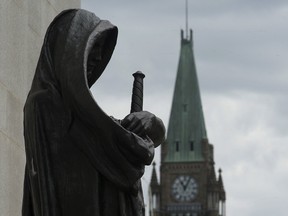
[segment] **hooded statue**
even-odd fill
[[[26,155],[26,162],[22,216],[144,216],[143,197],[141,188],[140,179],[144,172],[144,166],[150,164],[154,156],[154,148],[162,142],[165,131],[162,121],[149,112],[141,112],[130,114],[122,121],[117,121],[102,111],[95,101],[89,89],[101,75],[110,59],[116,44],[118,29],[109,22],[101,20],[92,13],[79,9],[63,11],[55,18],[47,30],[31,88],[24,107],[24,131]]]

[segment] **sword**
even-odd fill
[[[133,74],[134,79],[132,93],[131,108],[130,113],[137,112],[139,112],[143,110],[143,80],[145,76],[141,71],[138,71]]]
[[[143,108],[143,80],[145,76],[141,71],[138,71],[133,74],[134,79],[133,84],[132,93],[131,108],[130,113],[143,111],[142,110]],[[138,185],[138,190],[136,198],[138,202],[138,205],[137,205],[139,213],[141,212],[141,216],[145,216],[144,200],[142,187],[141,180],[140,178],[136,183],[137,187]],[[121,197],[120,198],[124,199],[123,196],[124,196],[122,192],[120,193]]]

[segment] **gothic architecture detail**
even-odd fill
[[[180,55],[172,105],[169,122],[166,141],[162,146],[161,152],[160,181],[158,182],[154,163],[149,191],[150,203],[150,216],[225,216],[225,204],[226,196],[222,177],[220,168],[218,176],[215,176],[213,145],[209,143],[206,130],[196,69],[193,51],[192,29],[189,36],[184,37],[184,33],[181,29],[181,44]]]

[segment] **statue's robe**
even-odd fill
[[[89,89],[102,73],[110,59],[116,44],[117,34],[117,28],[107,21],[103,21],[87,10],[65,10],[55,18],[47,30],[31,88],[24,107],[24,129],[26,156],[26,164],[22,216],[138,216],[143,215],[143,203],[139,181],[144,172],[144,164],[151,164],[154,154],[153,142],[147,142],[140,137],[124,128],[102,111],[95,101]]]

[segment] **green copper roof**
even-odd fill
[[[190,30],[190,38],[183,38],[183,32],[181,29],[181,48],[176,81],[168,129],[167,138],[167,154],[164,160],[166,162],[179,162],[200,161],[204,160],[202,152],[202,140],[207,138],[200,94],[193,52],[192,30]]]

